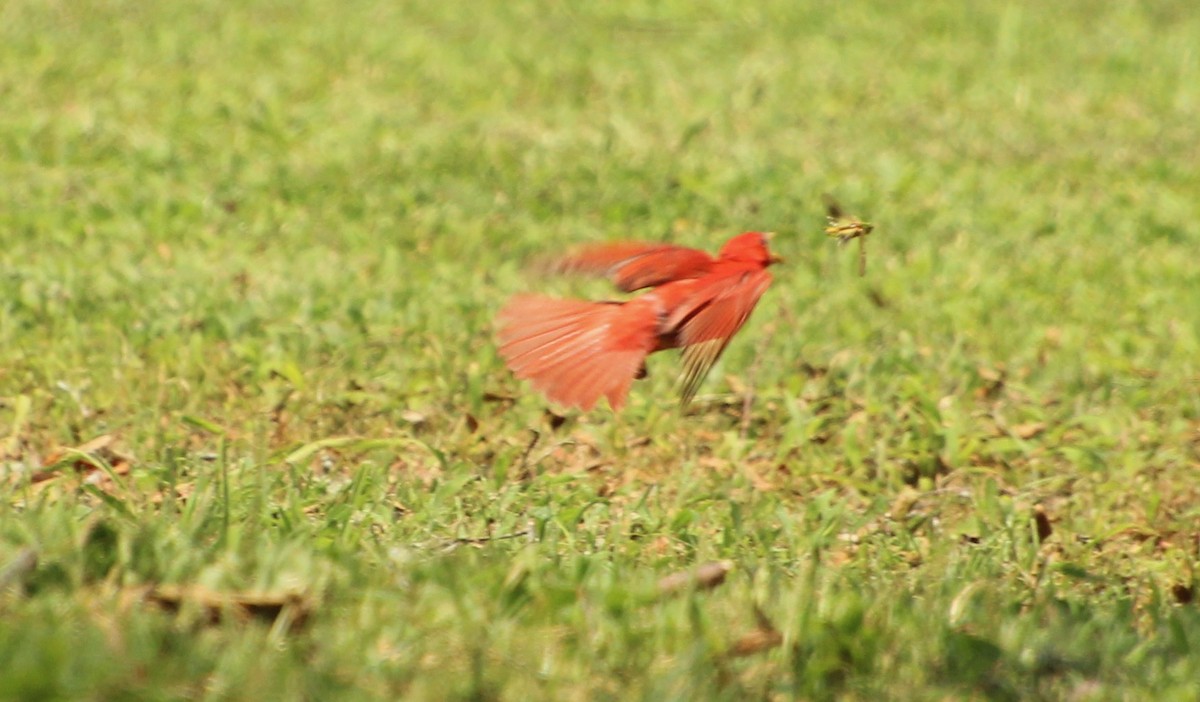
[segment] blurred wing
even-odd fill
[[[627,292],[660,285],[671,281],[698,277],[708,272],[715,260],[703,251],[671,245],[627,242],[602,245],[583,249],[560,260],[556,267],[559,272],[600,275],[608,278],[621,290]]]
[[[734,334],[741,328],[772,281],[771,275],[765,270],[743,272],[736,276],[723,276],[694,294],[690,304],[686,303],[677,310],[668,327],[676,329],[683,352],[684,367],[681,377],[681,402],[688,404]]]
[[[601,397],[606,397],[614,410],[620,409],[648,353],[654,348],[658,323],[657,311],[652,306],[551,298],[534,295],[515,296],[498,315],[500,352],[510,370],[519,378],[527,380],[551,400],[565,406],[590,410]]]
[[[836,220],[844,218],[845,214],[842,208],[835,198],[830,193],[823,193],[821,197],[826,207],[827,217],[831,220]]]

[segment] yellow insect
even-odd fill
[[[828,224],[825,230],[826,234],[837,239],[840,244],[845,244],[857,238],[859,242],[859,270],[860,276],[865,276],[866,268],[866,257],[865,238],[874,230],[874,225],[863,221],[852,215],[847,215],[837,201],[830,194],[823,194],[822,198],[826,205]]]

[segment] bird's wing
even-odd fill
[[[772,281],[770,273],[761,269],[754,271],[746,271],[718,277],[701,287],[673,312],[666,325],[667,329],[675,329],[679,343],[683,348],[683,371],[681,377],[681,400],[683,404],[689,403],[713,365],[717,361],[732,337],[743,325]]]
[[[714,258],[707,253],[694,249],[666,244],[626,242],[600,245],[582,249],[559,260],[555,267],[558,272],[599,275],[610,279],[620,290],[628,292],[648,287],[652,287],[676,280],[700,277],[712,269]]]
[[[655,346],[659,318],[656,308],[644,304],[591,302],[582,300],[556,299],[535,295],[522,295],[513,298],[498,315],[500,354],[516,376],[528,380],[551,401],[589,411],[601,397],[606,397],[614,410],[619,410],[647,355]]]

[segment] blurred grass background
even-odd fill
[[[323,2],[11,2],[0,8],[0,471],[0,567],[31,547],[39,562],[0,583],[0,695],[14,699],[393,697],[435,698],[800,697],[1191,699],[1198,693],[1196,583],[1200,414],[1196,253],[1200,235],[1200,19],[1185,2],[786,3]],[[504,371],[492,346],[492,315],[514,291],[608,295],[606,288],[532,276],[529,261],[582,242],[615,239],[669,240],[713,250],[733,232],[771,229],[788,264],[685,415],[674,407],[675,358],[657,355],[625,412],[547,421],[542,400]],[[302,629],[165,614],[129,594],[157,582],[244,592],[305,592],[314,611]],[[857,278],[855,253],[826,241],[820,192],[874,223],[866,278]],[[722,588],[661,603],[646,599],[661,575],[719,558],[736,564]],[[57,450],[107,436],[123,469],[33,480]],[[757,605],[780,632],[783,645],[735,661],[725,654],[754,623]]]

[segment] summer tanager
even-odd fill
[[[648,354],[671,348],[683,348],[682,403],[687,404],[728,343],[749,316],[772,279],[767,267],[781,260],[767,248],[767,236],[754,231],[735,236],[723,245],[716,257],[698,250],[666,244],[616,243],[586,248],[557,262],[558,271],[605,276],[626,293],[649,287],[653,290],[626,301],[593,301],[553,298],[537,295],[517,295],[499,312],[499,351],[511,371],[558,404],[590,410],[603,395],[615,411],[622,407],[633,381],[646,375],[644,361]]]

